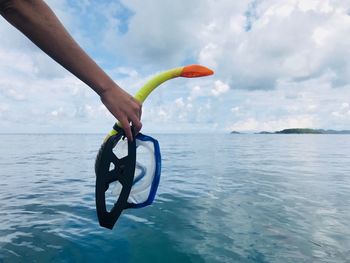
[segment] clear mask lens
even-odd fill
[[[152,203],[154,199],[159,183],[160,177],[161,159],[158,141],[149,136],[141,134],[138,134],[136,138],[136,164],[133,183],[130,194],[128,199],[128,203],[133,207],[138,208],[146,206]],[[119,195],[121,191],[121,187],[116,186],[113,190],[113,195]]]

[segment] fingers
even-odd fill
[[[133,141],[133,138],[131,130],[130,124],[134,127],[135,135],[137,135],[141,129],[142,128],[142,124],[140,121],[142,110],[142,105],[138,102],[134,100],[133,101],[132,105],[130,105],[129,112],[123,114],[119,119],[122,126],[129,141]]]
[[[142,105],[137,101],[133,98],[132,97],[133,105],[132,114],[131,114],[129,119],[132,124],[132,125],[135,129],[135,135],[137,135],[141,129],[142,127],[142,123],[140,122],[142,111]]]
[[[140,119],[135,119],[137,120],[132,121],[132,125],[134,126],[135,130],[135,135],[137,135],[141,129],[142,127],[142,123],[138,120]]]
[[[134,127],[135,131],[135,135],[138,134],[142,127],[142,123],[140,122],[142,110],[142,106],[141,103],[120,88],[116,88],[110,89],[101,94],[101,99],[107,108],[119,121],[125,132],[125,134],[129,141],[133,140],[130,124]]]
[[[120,119],[120,122],[125,132],[125,134],[129,141],[133,141],[133,138],[130,123],[127,119],[127,118],[123,117],[125,118]],[[142,124],[139,120],[138,118],[137,118],[133,120],[135,121],[131,121],[133,128],[134,126],[135,135],[137,135],[141,129],[142,128]]]
[[[131,130],[130,124],[126,117],[122,117],[124,118],[120,118],[120,122],[125,132],[125,134],[129,141],[133,141],[133,138]]]

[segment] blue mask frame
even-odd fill
[[[155,167],[153,178],[147,200],[141,203],[129,203],[129,207],[134,208],[141,208],[150,205],[154,201],[159,184],[160,180],[161,170],[161,156],[160,149],[158,141],[150,136],[139,133],[136,137],[136,141],[151,142],[153,146],[154,151]],[[141,175],[133,179],[133,187],[138,181],[142,180],[142,178],[145,174],[146,171],[144,170]],[[137,154],[137,149],[138,147],[136,142],[136,144],[136,152]],[[136,165],[137,167],[137,162]]]

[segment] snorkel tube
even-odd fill
[[[158,74],[151,79],[135,94],[134,98],[142,104],[154,89],[155,89],[163,83],[171,79],[179,77],[192,78],[208,76],[213,74],[214,72],[210,69],[206,67],[199,65],[188,65],[190,66],[185,66],[171,69]],[[116,134],[119,132],[114,129],[107,135],[106,140],[111,136]],[[120,127],[121,126],[119,123],[115,123]]]
[[[128,141],[120,124],[116,122],[111,132],[108,133],[102,145],[96,158],[95,166],[96,180],[95,191],[96,209],[99,222],[101,226],[112,229],[114,225],[124,209],[135,207],[142,207],[152,203],[159,180],[160,172],[160,152],[158,142],[149,136],[143,135],[139,133],[136,138],[139,136],[143,138],[148,137],[154,144],[155,150],[159,155],[159,157],[156,165],[158,169],[155,169],[158,174],[158,179],[154,187],[152,196],[142,205],[137,205],[130,203],[128,199],[134,182],[135,169],[136,165],[136,140],[130,141]],[[134,96],[137,101],[143,103],[152,91],[160,85],[168,80],[179,77],[192,78],[207,76],[212,75],[213,71],[201,65],[189,65],[168,70],[157,75],[148,81]],[[112,182],[119,182],[121,186],[119,197],[110,211],[107,211],[106,204],[106,198],[105,193]],[[127,155],[118,157],[115,153],[117,151],[116,146],[124,141],[127,148]],[[133,136],[135,137],[134,132],[132,127]]]

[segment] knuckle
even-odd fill
[[[141,130],[142,126],[142,124],[140,123],[135,123],[134,125],[136,130],[139,130],[137,131]]]

